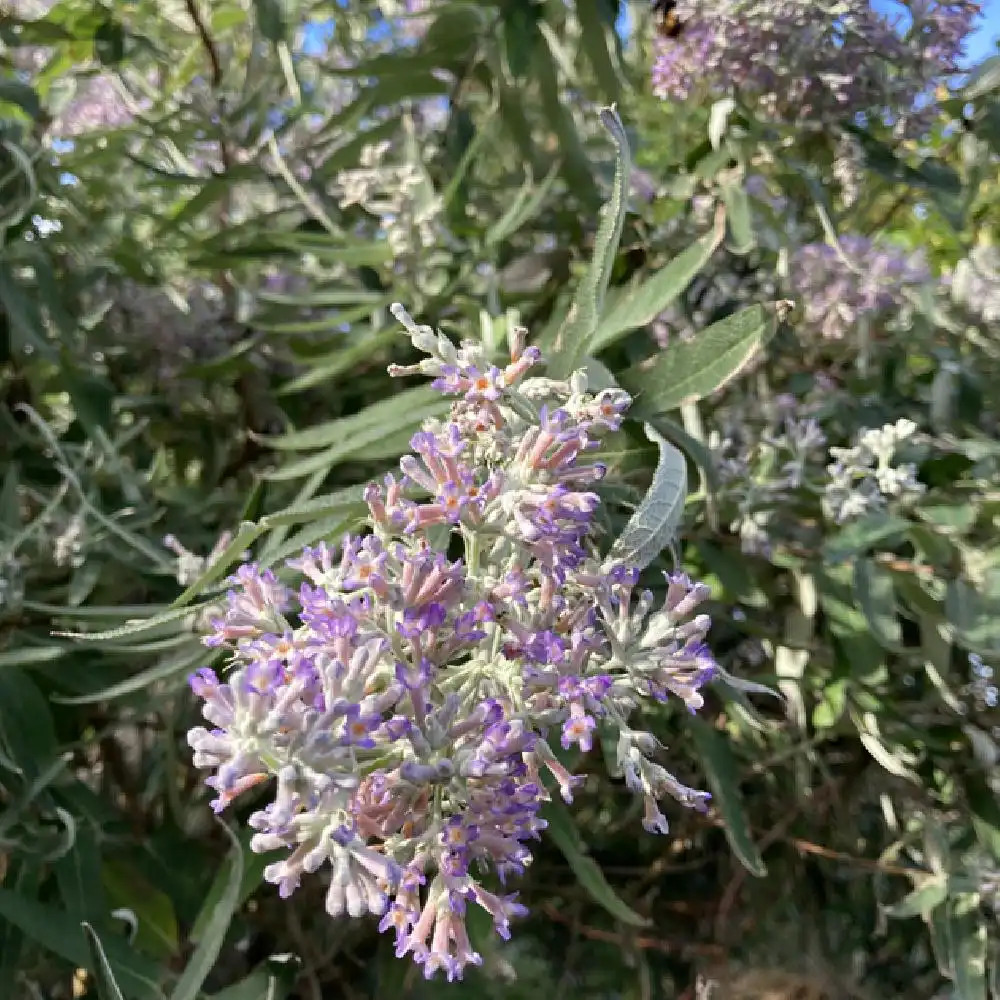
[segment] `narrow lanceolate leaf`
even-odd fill
[[[576,7],[581,29],[581,47],[586,57],[591,64],[599,84],[608,100],[615,102],[619,100],[621,91],[621,81],[619,69],[615,64],[614,55],[617,43],[613,16],[605,16],[605,9],[611,6],[598,3],[581,3]]]
[[[302,451],[323,448],[348,442],[362,432],[377,428],[385,435],[400,426],[408,426],[423,417],[441,414],[447,408],[448,402],[442,400],[441,394],[429,386],[418,386],[371,405],[357,414],[316,425],[307,429],[273,437],[260,436],[261,443],[277,450]]]
[[[685,456],[650,425],[646,423],[645,430],[648,438],[659,446],[659,461],[647,494],[611,548],[610,559],[641,569],[648,565],[665,548],[673,541],[682,515],[687,492],[687,470]]]
[[[125,1000],[97,934],[89,923],[83,921],[82,926],[86,939],[94,969],[94,975],[100,1000]]]
[[[215,964],[223,945],[226,934],[239,901],[243,870],[243,850],[237,837],[223,824],[223,828],[231,843],[231,850],[227,859],[227,876],[224,890],[220,898],[209,900],[212,911],[195,951],[171,994],[171,1000],[197,1000],[205,980]]]
[[[973,893],[964,893],[949,901],[951,960],[955,1000],[987,1000],[986,956],[987,952],[987,936],[986,927],[980,911],[980,897]]]
[[[776,332],[778,319],[786,310],[785,302],[769,306],[755,305],[734,314],[708,327],[689,341],[675,341],[651,363],[643,362],[624,371],[619,378],[621,385],[636,398],[632,416],[650,417],[702,398],[722,387],[744,370]]]
[[[878,543],[892,539],[906,531],[910,524],[907,520],[880,512],[876,512],[849,524],[827,541],[824,547],[824,556],[826,561],[833,564],[840,563],[854,555],[870,548]]]
[[[183,607],[200,594],[209,585],[224,576],[227,570],[240,560],[243,554],[267,529],[266,525],[261,523],[244,522],[232,540],[204,570],[199,576],[175,601],[173,606],[177,608]]]
[[[626,212],[631,166],[630,153],[624,127],[615,109],[609,108],[601,110],[601,120],[615,143],[617,154],[616,168],[611,199],[603,208],[601,221],[596,235],[593,258],[581,281],[565,321],[557,335],[549,366],[550,375],[555,378],[567,378],[590,351],[590,346],[595,334],[620,240]]]
[[[859,559],[855,565],[854,582],[858,599],[874,637],[884,648],[896,651],[902,647],[902,631],[897,613],[895,591],[891,574],[870,559]]]
[[[729,248],[734,254],[741,255],[749,252],[754,246],[756,241],[753,230],[749,200],[745,189],[739,183],[723,183],[722,191],[731,238]]]
[[[175,607],[163,613],[137,620],[130,620],[121,626],[104,631],[79,633],[61,632],[54,632],[53,635],[69,637],[79,641],[98,642],[110,642],[145,632],[155,630],[166,624],[178,622],[177,631],[181,631],[184,627],[181,623],[182,619],[188,618],[207,607],[210,601],[189,607]],[[57,612],[62,609],[55,608]]]
[[[895,904],[885,907],[884,911],[888,916],[899,919],[903,919],[918,916],[927,917],[932,910],[947,899],[948,893],[948,886],[947,879],[940,877],[933,877],[924,882]]]
[[[557,162],[540,183],[535,183],[534,178],[530,172],[526,181],[515,197],[507,210],[500,218],[485,234],[484,240],[485,246],[492,246],[503,242],[515,233],[538,213],[548,196],[559,174],[561,164]]]
[[[77,968],[85,968],[93,974],[97,973],[96,963],[83,931],[74,918],[57,907],[47,905],[9,889],[0,887],[0,917],[17,928],[26,936],[46,950],[73,964]],[[115,974],[115,979],[125,1000],[163,1000],[163,994],[159,986],[165,972],[154,962],[130,949],[125,942],[111,937],[103,943],[104,953]]]
[[[705,722],[693,716],[687,721],[713,797],[713,803],[718,809],[722,819],[727,840],[741,862],[751,874],[761,878],[768,873],[760,853],[753,840],[738,785],[739,769],[726,739]]]
[[[615,892],[604,876],[596,862],[590,857],[570,814],[562,803],[554,799],[542,808],[541,815],[547,822],[546,834],[561,851],[582,888],[611,915],[623,923],[637,927],[647,926],[649,921],[633,911]]]
[[[691,281],[701,270],[721,243],[725,232],[725,214],[721,210],[717,215],[713,229],[696,241],[651,277],[620,291],[601,319],[590,347],[592,353],[598,353],[630,331],[648,325],[683,292]]]

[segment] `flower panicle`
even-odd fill
[[[396,953],[452,980],[481,959],[467,938],[466,917],[470,904],[486,910],[501,938],[526,908],[499,888],[524,874],[546,825],[539,811],[553,789],[568,802],[580,786],[565,755],[591,752],[599,731],[618,732],[618,765],[645,806],[645,828],[665,832],[664,798],[703,809],[708,795],[685,786],[655,759],[663,750],[651,735],[635,730],[628,720],[643,703],[677,701],[696,712],[716,667],[705,641],[711,620],[698,610],[709,590],[680,573],[667,576],[662,602],[640,587],[637,568],[601,559],[596,544],[597,485],[606,469],[589,457],[604,433],[618,428],[631,400],[619,389],[590,394],[582,372],[562,383],[530,375],[542,357],[521,329],[511,333],[509,362],[494,365],[479,343],[453,343],[394,305],[391,309],[425,359],[392,375],[423,374],[454,401],[446,418],[426,421],[394,475],[365,489],[370,531],[307,548],[280,572],[250,564],[241,566],[204,642],[229,652],[232,667],[223,678],[207,668],[190,679],[207,724],[188,733],[196,765],[207,770],[217,812],[251,790],[261,799],[249,818],[254,851],[283,851],[264,873],[285,897],[321,868],[329,874],[325,908],[333,916],[378,915],[380,930],[395,932]]]

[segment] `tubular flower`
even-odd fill
[[[286,851],[264,874],[286,896],[320,867],[330,874],[325,906],[332,916],[376,914],[395,935],[397,956],[411,955],[429,978],[440,970],[451,980],[480,960],[465,931],[468,906],[485,909],[502,938],[525,907],[485,884],[491,874],[502,885],[522,874],[532,860],[530,845],[545,828],[546,777],[568,802],[578,782],[553,748],[589,752],[599,729],[617,733],[619,768],[645,804],[646,829],[663,832],[668,826],[659,804],[665,797],[702,809],[708,795],[685,786],[653,759],[661,748],[650,735],[633,729],[628,720],[643,701],[678,701],[694,712],[716,667],[705,642],[710,618],[696,612],[709,590],[678,573],[667,578],[663,603],[639,588],[637,568],[599,556],[594,540],[598,495],[592,490],[606,470],[588,457],[603,433],[618,427],[631,400],[620,390],[589,393],[581,373],[564,382],[528,377],[541,355],[515,330],[509,363],[490,365],[477,344],[454,345],[395,306],[393,311],[426,359],[393,375],[425,374],[454,402],[446,419],[429,421],[413,438],[398,475],[368,486],[369,531],[306,550],[287,567],[298,575],[297,589],[255,565],[242,566],[205,642],[231,652],[231,668],[223,679],[204,669],[190,681],[208,723],[189,732],[195,765],[208,769],[217,812],[249,789],[268,784],[266,803],[249,817],[254,851]]]

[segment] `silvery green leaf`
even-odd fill
[[[784,695],[770,687],[766,685],[733,676],[717,664],[713,680],[722,682],[727,686],[737,691],[745,693],[766,695],[784,701]]]
[[[94,970],[100,1000],[125,1000],[96,931],[89,923],[83,921],[82,925]]]
[[[684,455],[649,424],[645,424],[644,429],[648,438],[659,446],[659,460],[649,491],[612,547],[610,555],[613,559],[641,569],[648,565],[674,539],[682,514],[687,492],[687,470]]]
[[[549,361],[549,374],[556,378],[566,378],[572,373],[589,350],[597,329],[620,240],[626,214],[631,170],[630,150],[623,124],[614,108],[604,108],[600,113],[601,122],[610,134],[616,148],[616,167],[611,199],[604,207],[595,240],[593,258],[578,287],[565,321],[559,330]]]
[[[729,117],[735,108],[735,102],[731,97],[726,97],[715,102],[710,111],[709,125],[708,129],[710,141],[713,149],[718,149],[726,130]]]

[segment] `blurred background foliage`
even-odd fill
[[[757,116],[752,106],[707,93],[663,102],[649,88],[656,45],[647,3],[279,0],[9,0],[0,17],[0,996],[295,998],[459,995],[629,997],[764,996],[997,998],[996,905],[1000,890],[999,715],[993,669],[1000,660],[1000,338],[1000,61],[939,83],[928,124],[913,138],[875,116],[812,129]],[[742,686],[717,688],[697,724],[666,708],[651,720],[687,780],[713,789],[710,814],[676,813],[668,837],[644,836],[624,788],[592,775],[569,825],[551,832],[521,890],[532,911],[509,944],[480,940],[487,965],[461,985],[424,984],[370,925],[329,921],[314,885],[283,902],[261,881],[264,862],[214,824],[183,737],[195,714],[184,679],[216,656],[198,640],[199,622],[245,551],[267,565],[361,523],[360,483],[392,467],[423,419],[443,409],[434,392],[388,379],[386,364],[413,360],[386,307],[399,300],[422,322],[499,347],[515,323],[549,348],[588,260],[616,162],[596,109],[617,101],[635,157],[628,212],[604,310],[588,345],[590,369],[636,395],[636,412],[687,454],[691,483],[679,554],[686,568],[713,585],[713,649]],[[867,483],[858,434],[905,419],[916,425],[898,444],[914,471],[910,486],[848,512],[833,480]],[[649,482],[657,452],[633,421],[605,444],[613,500],[629,504]],[[798,420],[814,420],[830,446],[856,449],[831,473]]]

